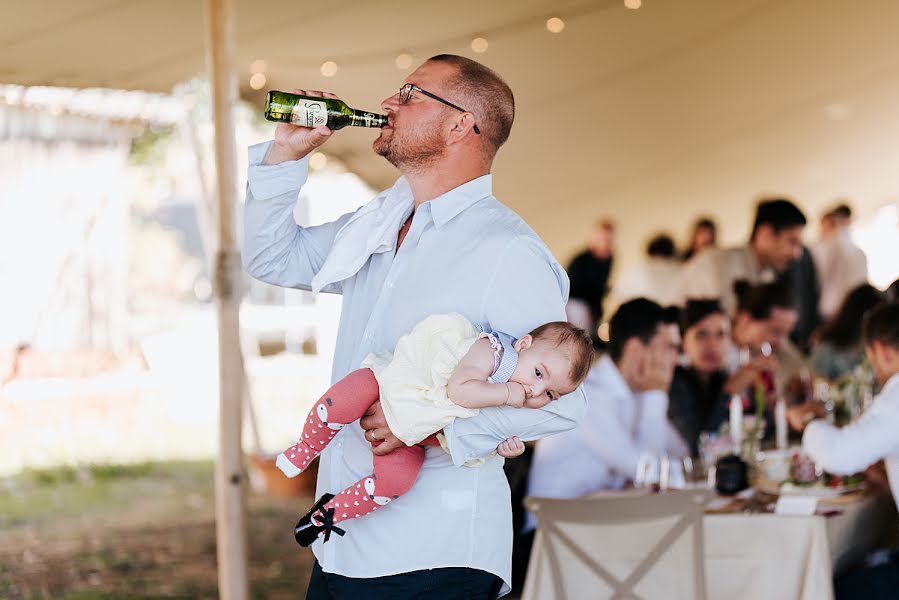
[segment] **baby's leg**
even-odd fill
[[[352,485],[335,496],[324,508],[326,510],[330,508],[334,509],[333,521],[336,522],[365,515],[392,501],[408,491],[416,480],[424,459],[425,449],[420,446],[403,446],[386,455],[373,457],[373,474]]]
[[[316,456],[320,453],[343,426],[358,420],[373,403],[379,399],[379,387],[372,371],[367,368],[354,371],[333,385],[321,398],[307,416],[299,441],[277,457],[276,464],[288,477],[294,477],[300,474]]]

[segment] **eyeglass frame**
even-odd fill
[[[413,91],[417,91],[454,109],[463,113],[470,112],[463,108],[446,100],[411,83],[406,83],[398,90],[398,96],[401,104],[406,104],[411,100]],[[475,134],[480,135],[481,133],[476,123],[473,126],[473,130]],[[403,100],[405,88],[409,90],[405,100]]]

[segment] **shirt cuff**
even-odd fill
[[[298,191],[305,183],[308,177],[308,157],[293,161],[287,161],[274,165],[262,165],[274,142],[269,141],[249,146],[248,151],[248,185],[254,199],[261,200],[270,199],[294,191]]]

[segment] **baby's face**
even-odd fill
[[[539,408],[560,397],[573,391],[576,387],[570,377],[571,365],[565,347],[542,340],[535,340],[528,334],[517,341],[514,348],[519,351],[518,365],[509,380],[520,384],[525,388],[526,396],[525,406],[532,408]]]

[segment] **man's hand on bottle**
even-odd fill
[[[263,164],[272,165],[302,159],[324,143],[331,136],[332,132],[328,127],[322,126],[311,128],[285,123],[280,123],[276,126],[274,143]],[[314,90],[304,90],[294,89],[292,93],[309,96],[338,99],[333,93]]]

